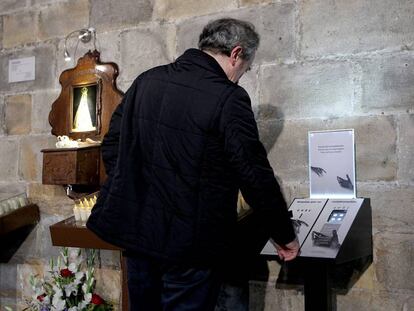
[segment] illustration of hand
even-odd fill
[[[303,225],[307,227],[310,226],[307,223],[301,220],[297,219],[292,219],[292,223],[294,227],[294,229],[297,235],[300,231],[300,227]]]
[[[354,187],[352,183],[348,174],[346,175],[347,179],[344,179],[338,176],[337,177],[338,182],[340,186],[347,189],[352,190],[354,189]]]
[[[325,172],[326,174],[326,172],[323,168],[317,167],[315,167],[311,166],[311,170],[315,173],[320,177],[322,177]]]

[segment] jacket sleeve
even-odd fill
[[[102,152],[102,157],[104,164],[106,173],[110,178],[112,175],[116,165],[118,154],[120,131],[123,109],[125,99],[125,95],[121,102],[116,108],[112,115],[108,131],[103,140],[101,148]]]
[[[102,153],[102,157],[105,168],[106,173],[108,177],[112,177],[117,163],[119,148],[121,128],[121,124],[123,116],[125,110],[125,106],[130,105],[133,98],[132,98],[135,91],[135,87],[137,83],[138,78],[131,86],[126,93],[122,99],[121,103],[117,106],[111,118],[108,131],[104,137],[101,148]]]
[[[220,130],[224,139],[224,146],[226,154],[232,167],[236,174],[240,184],[240,188],[244,198],[254,211],[258,213],[261,223],[265,226],[273,240],[277,243],[284,245],[294,240],[296,236],[290,219],[286,204],[273,171],[269,163],[265,149],[260,141],[256,122],[251,107],[249,96],[243,88],[239,87],[231,94],[224,104],[221,117]]]

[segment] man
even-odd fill
[[[278,245],[279,256],[287,261],[296,257],[298,245],[284,200],[259,138],[248,94],[236,83],[250,67],[259,43],[259,37],[250,23],[232,19],[220,19],[209,23],[200,34],[199,49],[189,49],[172,64],[154,68],[140,75],[131,86],[113,115],[109,131],[102,144],[102,153],[108,176],[87,224],[88,228],[105,240],[126,249],[130,310],[213,310],[221,283],[220,264],[234,245],[237,222],[236,204],[239,188],[248,203],[261,217],[263,226]]]

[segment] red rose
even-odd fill
[[[92,294],[92,298],[91,300],[92,304],[99,305],[103,304],[104,302],[104,301],[100,296],[96,294]]]
[[[46,295],[47,294],[43,294],[38,296],[37,295],[37,300],[40,300],[38,301],[43,302],[44,298]]]
[[[65,268],[66,269],[61,269],[60,271],[60,275],[65,278],[72,277],[74,275],[69,269]]]

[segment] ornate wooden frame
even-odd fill
[[[49,116],[49,122],[52,128],[52,134],[56,136],[65,135],[73,139],[83,139],[90,138],[96,140],[101,140],[108,130],[111,116],[116,107],[121,101],[123,94],[116,86],[116,79],[119,73],[118,66],[114,62],[102,63],[100,60],[100,53],[96,50],[92,52],[90,51],[78,60],[76,67],[64,71],[60,76],[59,81],[62,87],[61,93],[57,99],[53,104]],[[72,131],[73,110],[73,90],[78,87],[94,85],[97,84],[96,111],[96,130],[85,132],[76,132]]]

